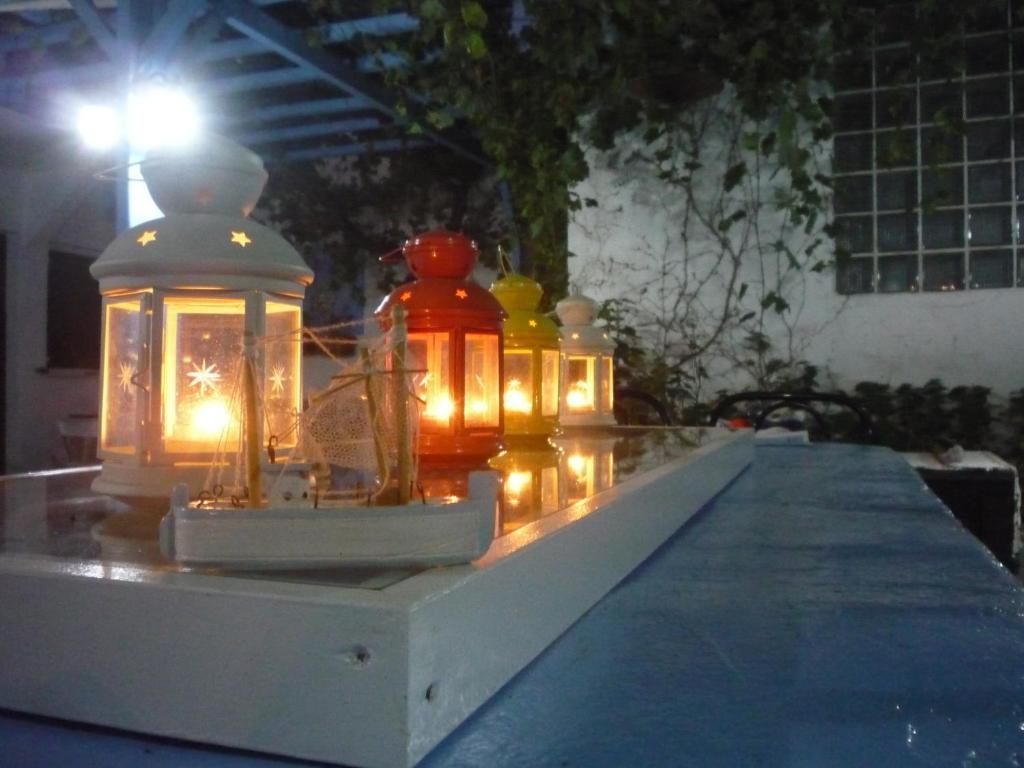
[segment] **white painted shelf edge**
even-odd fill
[[[748,431],[723,435],[682,458],[640,475],[498,540],[483,558],[469,565],[427,570],[379,590],[175,572],[24,556],[0,556],[0,707],[202,742],[353,765],[388,768],[414,764],[549,645],[747,467],[753,458],[753,439]]]

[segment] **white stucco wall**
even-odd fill
[[[98,388],[96,371],[47,371],[47,263],[50,249],[95,257],[114,236],[114,223],[102,199],[107,191],[94,176],[95,169],[76,162],[75,156],[59,150],[33,157],[33,161],[0,167],[0,188],[7,190],[0,204],[0,227],[7,237],[7,304],[6,431],[4,436],[9,472],[50,467],[64,459],[57,425],[59,419],[70,414],[96,413]],[[82,317],[82,323],[100,323],[100,317]]]
[[[816,365],[828,372],[818,381],[847,388],[866,380],[895,384],[939,378],[948,385],[981,384],[1002,395],[1024,386],[1024,287],[947,293],[840,295],[835,291],[834,274],[830,271],[791,278],[786,292],[792,307],[782,318],[770,318],[766,329],[778,347],[792,346],[792,356]],[[683,239],[679,228],[682,212],[679,194],[646,172],[609,163],[606,155],[590,154],[591,174],[576,190],[580,197],[595,199],[599,205],[578,211],[569,225],[570,281],[598,300],[626,297],[646,304],[655,315],[666,297],[657,297],[657,275],[664,259],[677,278],[685,266],[698,278],[716,247],[699,232]],[[711,393],[720,386],[736,389],[750,388],[751,381],[728,362],[713,356],[712,375],[704,392]],[[712,277],[701,287],[699,304],[712,309],[724,296],[721,281]],[[754,287],[760,279],[758,264],[745,264],[741,279]],[[799,235],[788,242],[798,252],[807,237]],[[708,173],[722,174],[724,165],[708,165]],[[826,256],[831,258],[831,241],[826,239]]]

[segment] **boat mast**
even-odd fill
[[[262,507],[262,484],[261,479],[259,427],[255,379],[255,337],[251,329],[244,332],[243,389],[245,416],[245,447],[248,496],[248,507],[257,508]]]
[[[411,452],[408,415],[408,385],[406,364],[407,332],[404,307],[396,302],[392,315],[392,374],[391,379],[392,395],[395,411],[395,425],[397,452],[397,475],[398,505],[408,504],[411,487]]]

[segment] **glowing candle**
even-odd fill
[[[504,396],[504,406],[506,411],[511,411],[519,413],[528,414],[532,412],[532,403],[526,392],[523,389],[522,383],[517,379],[511,379],[506,382],[506,390]]]
[[[585,381],[577,381],[570,384],[566,396],[566,402],[569,407],[575,409],[582,409],[592,407],[592,397],[590,393],[588,385]]]
[[[232,424],[233,419],[231,411],[228,405],[223,399],[203,399],[193,408],[189,424],[192,439],[207,440],[215,440],[221,437]]]
[[[572,454],[567,458],[567,463],[569,467],[576,479],[581,480],[585,478],[587,467],[587,458],[580,454]]]
[[[447,424],[449,422],[454,411],[454,405],[450,397],[444,394],[439,394],[428,399],[423,413],[424,417],[432,420],[436,422]]]
[[[506,478],[506,498],[509,504],[517,507],[524,492],[528,491],[531,485],[532,481],[531,473],[527,471],[510,471]]]

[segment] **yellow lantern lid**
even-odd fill
[[[520,274],[509,274],[493,283],[490,290],[509,314],[504,323],[504,335],[507,345],[520,346],[516,343],[548,346],[557,346],[559,342],[559,333],[557,325],[548,317],[537,311],[544,290],[538,282]]]

